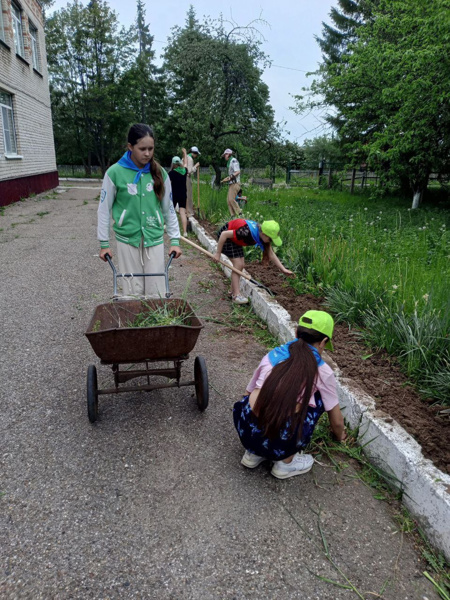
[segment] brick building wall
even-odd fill
[[[44,24],[41,6],[37,0],[0,0],[2,12],[0,23],[0,205],[8,204],[32,192],[38,192],[57,186],[58,180],[53,135],[50,99],[45,45]],[[15,152],[8,152],[5,136],[5,114],[10,115],[11,111],[2,107],[2,97],[4,103],[11,101],[15,133]],[[13,17],[20,13],[23,44],[23,57],[16,53],[14,26],[18,24]],[[37,47],[33,44],[31,32],[37,41]]]

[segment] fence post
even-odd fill
[[[356,174],[356,170],[355,167],[352,171],[351,185],[350,192],[351,193],[353,194],[354,192],[354,187]]]
[[[328,188],[331,189],[332,185],[332,172],[331,163],[330,165],[328,175]]]
[[[320,160],[319,164],[318,181],[318,185],[320,188],[321,178],[323,176],[324,166],[324,161],[322,160]]]

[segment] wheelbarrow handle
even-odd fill
[[[113,272],[113,284],[114,290],[113,294],[115,298],[117,295],[117,278],[120,277],[128,278],[136,276],[136,277],[157,276],[164,276],[165,280],[166,293],[165,294],[166,298],[169,298],[171,295],[169,287],[169,279],[168,272],[171,264],[176,255],[176,251],[172,251],[169,256],[169,259],[165,267],[164,273],[152,273],[148,274],[140,273],[122,273],[118,274],[115,266],[113,262],[110,254],[106,254],[105,258],[109,264]]]

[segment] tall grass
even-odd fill
[[[397,198],[372,199],[367,195],[352,195],[346,192],[311,189],[297,189],[281,188],[270,190],[248,187],[245,192],[249,199],[245,216],[256,220],[275,219],[280,223],[283,242],[278,254],[285,264],[298,275],[292,284],[298,293],[310,292],[324,296],[330,309],[338,319],[361,327],[361,337],[374,348],[382,348],[397,356],[407,375],[416,382],[422,392],[445,404],[450,404],[450,256],[449,213],[443,208],[424,206],[419,210],[411,211],[408,202]],[[202,188],[202,208],[208,219],[215,223],[227,220],[226,190],[215,191]],[[251,248],[248,253],[249,260],[256,252]]]

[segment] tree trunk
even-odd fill
[[[350,193],[352,194],[354,193],[354,189],[356,173],[356,169],[353,169],[352,172],[351,182]]]
[[[86,162],[84,162],[85,176],[89,178],[92,175],[91,160],[90,152]]]
[[[213,168],[215,172],[216,177],[215,178],[215,184],[214,182],[215,187],[219,188],[220,187],[221,177],[221,173],[220,166],[216,163],[213,162],[211,165]]]
[[[427,174],[423,180],[419,182],[421,183],[416,183],[412,186],[413,190],[413,196],[412,209],[418,209],[422,201],[423,195],[428,185],[429,174]]]
[[[418,189],[415,189],[413,195],[412,209],[416,209],[419,207],[421,200],[422,194],[422,190]]]

